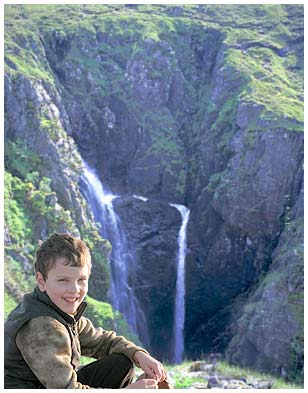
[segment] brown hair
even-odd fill
[[[62,257],[66,259],[67,263],[64,263],[76,267],[82,267],[88,264],[91,269],[91,257],[90,252],[84,241],[65,233],[54,233],[41,244],[37,250],[36,253],[35,272],[40,272],[46,280],[49,270],[55,266],[57,259]]]

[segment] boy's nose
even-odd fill
[[[68,290],[69,293],[74,293],[74,294],[79,292],[79,286],[77,282],[72,282],[69,287]]]

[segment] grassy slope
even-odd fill
[[[300,37],[303,32],[303,6],[261,5],[210,5],[201,7],[196,5],[182,7],[164,6],[142,6],[132,9],[124,6],[90,5],[31,5],[5,6],[6,59],[8,64],[15,65],[15,71],[37,78],[43,78],[53,81],[48,65],[40,54],[35,55],[23,46],[26,37],[30,38],[33,42],[37,41],[40,34],[49,33],[54,30],[59,37],[77,34],[88,35],[89,39],[96,32],[112,32],[114,37],[125,39],[126,45],[121,45],[122,56],[126,57],[132,49],[136,49],[136,43],[141,38],[150,38],[158,41],[168,33],[171,37],[176,31],[181,34],[199,27],[200,43],[207,28],[219,29],[225,36],[225,42],[228,46],[226,65],[234,68],[247,77],[247,84],[241,95],[242,100],[250,100],[265,106],[264,117],[271,119],[283,118],[303,122],[303,72],[302,43]],[[112,48],[105,47],[106,52]],[[91,64],[86,65],[91,69]]]

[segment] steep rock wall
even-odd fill
[[[303,261],[304,246],[303,241],[303,188],[295,205],[289,212],[288,222],[285,230],[280,237],[279,242],[272,256],[273,262],[266,276],[260,281],[260,285],[251,293],[246,304],[238,308],[234,315],[232,329],[235,334],[227,349],[227,355],[231,361],[262,370],[270,370],[284,375],[288,372],[289,378],[295,377],[298,381],[303,379],[304,344],[303,329],[303,315],[301,311],[303,306],[303,290],[304,286]]]

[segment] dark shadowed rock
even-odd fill
[[[122,221],[128,236],[128,240],[134,244],[138,263],[138,268],[133,284],[148,321],[151,340],[151,349],[157,356],[167,359],[172,359],[173,321],[173,315],[175,296],[176,273],[177,239],[181,223],[181,217],[179,212],[168,204],[155,200],[142,201],[132,197],[126,198],[117,198],[114,203],[115,209]]]
[[[297,201],[290,213],[289,221],[273,254],[273,262],[267,275],[251,295],[244,307],[240,307],[239,312],[234,315],[238,317],[233,326],[235,335],[228,347],[227,354],[231,361],[262,370],[270,370],[277,373],[288,372],[290,376],[293,373],[303,373],[303,335],[302,331],[303,321],[303,315],[301,309],[303,305],[303,220],[303,188]]]

